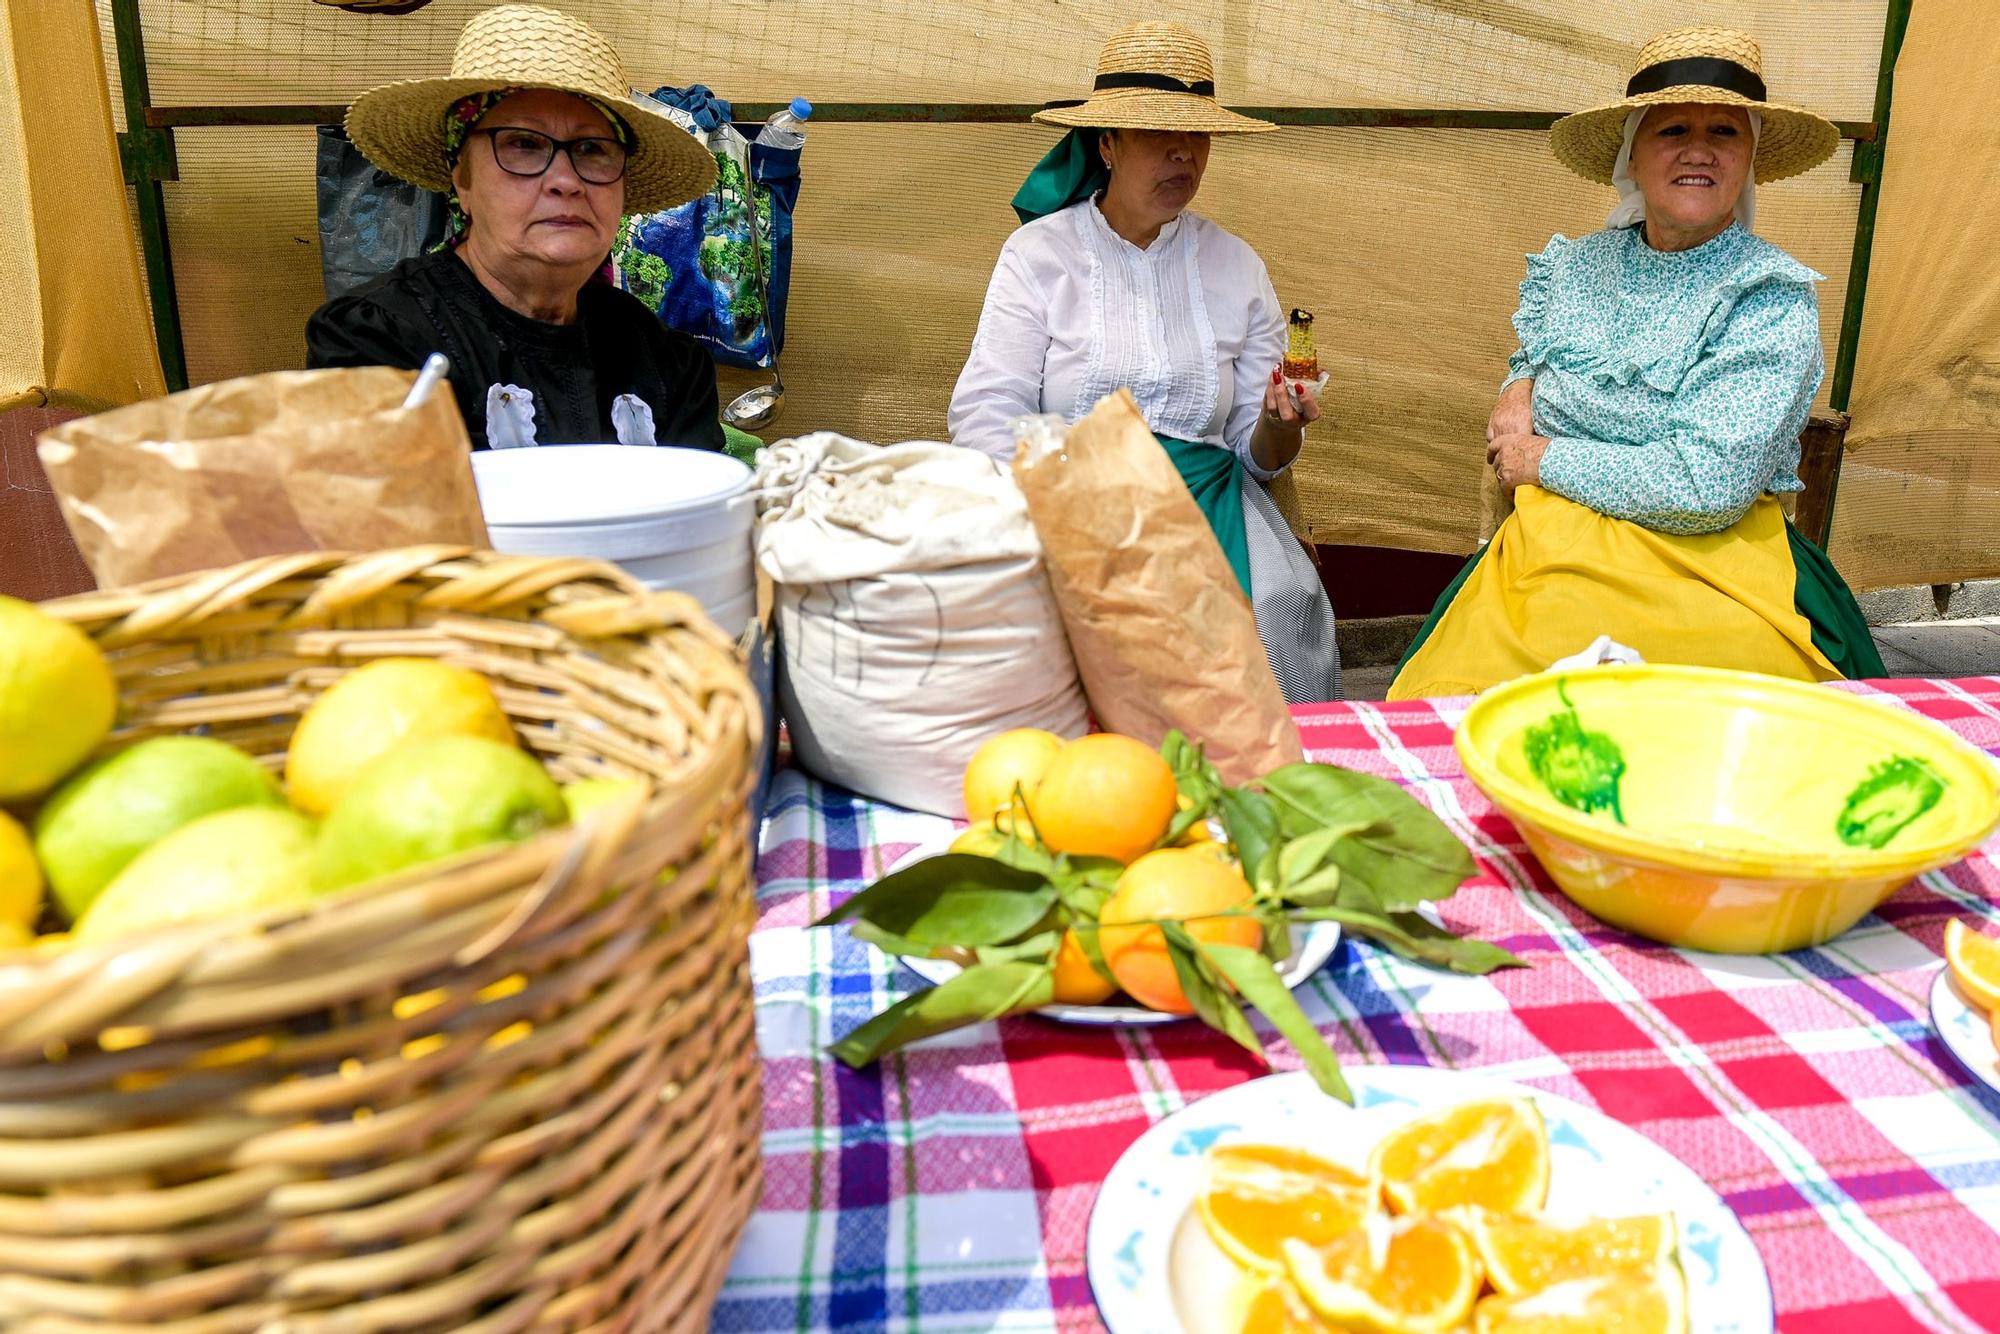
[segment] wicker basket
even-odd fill
[[[746,946],[753,905],[746,804],[761,718],[730,643],[681,595],[649,593],[607,565],[428,547],[352,557],[317,552],[43,605],[96,637],[121,681],[122,725],[106,748],[198,728],[277,763],[299,711],[343,672],[380,655],[433,655],[486,673],[526,743],[563,779],[601,773],[646,775],[652,797],[610,804],[581,826],[410,873],[304,909],[180,928],[122,948],[0,953],[0,1329],[48,1331],[692,1330],[702,1326],[759,1188],[759,1091]]]

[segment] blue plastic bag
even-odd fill
[[[730,105],[698,85],[686,89],[660,88],[653,97],[692,116],[718,163],[717,185],[710,192],[675,209],[625,218],[611,255],[615,282],[657,312],[664,323],[703,342],[717,362],[742,368],[769,368],[782,347],[792,256],[792,217],[799,190],[801,151],[756,144],[729,121]]]

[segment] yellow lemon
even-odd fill
[[[0,811],[0,923],[19,926],[30,931],[42,908],[44,892],[43,876],[25,831],[5,811]]]
[[[12,920],[0,919],[0,951],[30,948],[35,944],[35,936],[30,928]]]
[[[201,816],[250,804],[281,807],[286,803],[274,777],[246,753],[219,740],[200,736],[156,737],[89,766],[65,783],[42,808],[35,819],[35,847],[58,905],[72,922],[81,917],[101,891],[146,848]]]
[[[479,737],[447,736],[416,739],[375,761],[351,786],[321,828],[313,864],[314,885],[325,892],[491,844],[523,840],[545,828],[566,824],[570,816],[561,791],[537,761],[518,748]]]
[[[110,668],[95,643],[78,629],[18,599],[0,595],[0,802],[40,795],[76,767],[109,733],[116,713],[117,691]]]
[[[190,921],[258,911],[283,904],[302,903],[312,898],[308,875],[314,835],[312,823],[292,810],[267,806],[244,806],[207,815],[185,825],[139,854],[98,896],[72,933],[77,944],[89,944]]]
[[[310,815],[323,816],[330,812],[364,768],[403,742],[417,737],[472,736],[515,745],[514,729],[484,677],[475,672],[430,659],[389,658],[366,665],[337,681],[302,715],[289,744],[286,779],[293,804]]]

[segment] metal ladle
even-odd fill
[[[777,418],[783,405],[784,393],[769,295],[769,279],[762,262],[763,252],[758,227],[753,179],[747,183],[747,199],[753,259],[763,304],[764,318],[771,341],[773,381],[770,385],[760,385],[743,392],[724,409],[723,418],[730,426],[745,432],[757,432]]]

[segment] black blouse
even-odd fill
[[[406,260],[367,286],[326,302],[306,325],[309,368],[379,365],[416,370],[433,350],[450,358],[450,381],[474,448],[487,448],[487,398],[491,385],[512,385],[532,392],[537,444],[610,443],[619,440],[613,425],[613,401],[633,394],[652,410],[656,444],[721,449],[724,443],[713,364],[696,340],[665,327],[640,301],[625,292],[592,280],[578,294],[578,319],[562,326],[528,318],[500,303],[454,253],[438,252]]]

